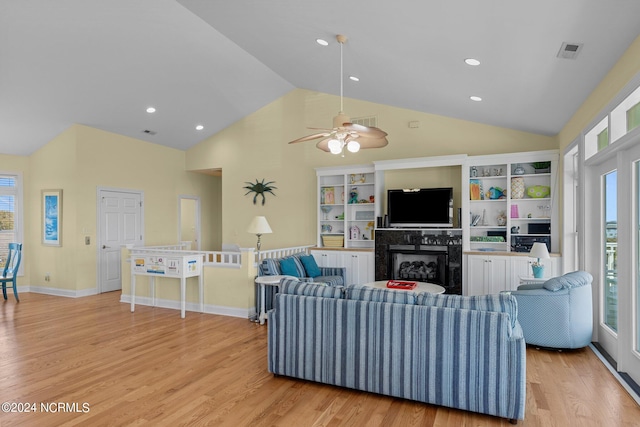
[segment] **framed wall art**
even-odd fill
[[[62,246],[62,189],[56,189],[54,190],[42,190],[42,244],[50,246]]]

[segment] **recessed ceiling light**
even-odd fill
[[[478,96],[470,96],[470,98],[472,101],[476,101],[477,102],[482,101],[482,98]]]
[[[358,77],[354,76],[350,76],[349,78],[353,81],[357,82],[361,80]]]
[[[328,46],[329,43],[326,40],[318,38],[317,40],[316,38],[316,41],[319,45],[324,46]]]
[[[467,58],[466,60],[465,58],[465,63],[472,66],[476,66],[480,65],[480,61],[476,59],[472,58]]]
[[[153,113],[157,110],[153,107],[149,107],[146,109],[147,113]]]
[[[204,126],[202,125],[197,125],[196,128],[196,130],[203,130]]]

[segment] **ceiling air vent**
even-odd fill
[[[563,42],[557,56],[558,58],[569,59],[576,59],[583,46],[583,43],[573,43]]]
[[[144,133],[150,135],[156,135],[157,132],[155,131],[150,130],[146,129],[142,131]]]
[[[353,118],[351,121],[352,123],[361,125],[369,127],[377,127],[377,116],[367,116],[369,117],[365,117]]]

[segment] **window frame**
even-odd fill
[[[14,208],[14,229],[15,241],[18,243],[23,243],[24,239],[24,221],[23,196],[24,192],[23,181],[23,177],[21,172],[9,171],[0,170],[0,176],[14,177],[15,181],[15,187],[0,187],[0,195],[13,195],[15,199]],[[18,272],[18,276],[24,276],[24,265],[22,262]],[[1,265],[4,266],[4,259]]]

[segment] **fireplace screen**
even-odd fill
[[[439,284],[445,284],[446,264],[446,252],[442,253],[424,252],[413,252],[409,253],[401,252],[392,252],[390,259],[392,263],[391,270],[393,275],[392,279],[407,280],[413,280]]]

